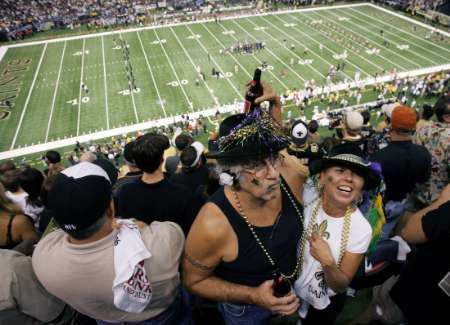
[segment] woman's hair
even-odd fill
[[[2,183],[0,183],[0,210],[4,210],[8,213],[16,214],[20,214],[22,213],[21,209],[7,198],[5,193],[5,189]]]
[[[40,194],[43,182],[44,182],[44,177],[42,173],[38,169],[27,167],[20,173],[19,178],[19,183],[22,188],[28,195],[27,201],[30,205],[38,207],[42,206],[42,203],[40,199]]]

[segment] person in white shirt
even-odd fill
[[[304,217],[304,233],[298,248],[298,255],[301,262],[301,270],[299,278],[295,281],[294,288],[301,301],[299,312],[303,325],[316,324],[333,324],[343,307],[345,298],[345,291],[356,272],[370,243],[372,236],[372,228],[356,206],[358,201],[362,199],[362,191],[376,187],[380,181],[380,177],[377,172],[370,168],[371,164],[363,160],[361,149],[356,145],[351,143],[339,144],[330,150],[328,157],[316,161],[310,166],[311,174],[315,176],[303,187]]]

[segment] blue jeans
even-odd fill
[[[218,304],[218,308],[222,315],[227,325],[254,325],[263,324],[273,316],[269,310],[263,308],[256,305],[246,304],[235,304],[222,302]]]
[[[113,323],[100,320],[96,320],[97,325],[171,325],[175,324],[180,325],[189,325],[193,324],[191,312],[191,307],[189,304],[189,297],[187,291],[183,288],[181,288],[180,291],[174,301],[165,311],[158,315],[152,318],[143,321],[135,322],[127,322]]]

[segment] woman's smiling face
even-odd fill
[[[337,208],[345,208],[356,201],[360,197],[364,184],[364,178],[347,167],[333,166],[321,172],[321,182],[324,186],[324,199]]]

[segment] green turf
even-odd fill
[[[323,84],[330,64],[339,63],[333,56],[347,51],[348,59],[345,70],[337,75],[340,80],[353,78],[355,71],[360,70],[363,77],[394,68],[404,71],[450,63],[450,46],[447,40],[424,40],[427,30],[419,25],[414,32],[411,23],[369,6],[270,15],[178,26],[144,30],[96,37],[14,48],[9,49],[0,64],[0,74],[14,60],[32,59],[28,69],[19,76],[20,88],[9,118],[0,122],[0,151],[51,141],[183,113],[202,110],[242,100],[245,84],[250,78],[255,68],[266,60],[271,68],[263,73],[263,80],[270,82],[277,92],[303,87],[306,80],[315,79],[318,84]],[[219,54],[219,49],[241,42],[266,41],[267,49],[253,54]],[[129,94],[122,49],[113,49],[121,37],[128,45],[138,91]],[[365,41],[382,50],[377,56],[366,53]],[[206,83],[195,84],[198,66],[207,76]],[[13,94],[9,85],[0,85],[0,99]],[[210,75],[213,67],[227,76],[218,80]],[[290,64],[291,60],[312,60],[311,64]],[[89,88],[89,93],[80,92],[81,79]],[[410,45],[409,50],[399,50],[396,45]],[[383,47],[384,38],[390,42],[390,48]],[[314,21],[321,21],[321,25],[314,25]],[[384,36],[379,35],[383,28]]]

